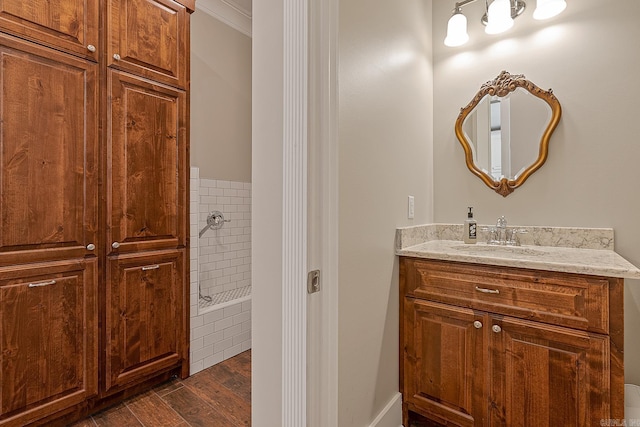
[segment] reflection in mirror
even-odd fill
[[[559,120],[561,113],[560,104],[551,91],[544,91],[525,79],[523,75],[512,75],[504,71],[494,80],[486,83],[467,107],[462,108],[456,124],[456,133],[465,151],[467,167],[489,186],[503,196],[510,194],[526,180],[528,176],[540,167],[546,160],[549,139]]]
[[[538,158],[539,142],[545,128],[551,117],[551,107],[522,88],[518,89],[504,97],[486,95],[465,119],[463,123],[463,129],[467,138],[471,144],[475,164],[495,180],[499,181],[504,177],[514,180]]]

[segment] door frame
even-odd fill
[[[309,22],[309,86],[308,179],[308,270],[320,269],[321,275],[320,292],[308,296],[307,349],[308,384],[307,389],[307,427],[338,427],[338,212],[338,93],[337,89],[338,59],[337,50],[338,4],[337,0],[310,1]]]
[[[253,208],[252,219],[252,279],[254,283],[252,305],[252,418],[254,426],[313,427],[337,427],[337,325],[337,248],[338,236],[337,181],[337,48],[337,0],[332,0],[319,7],[310,8],[310,0],[264,0],[253,4],[252,99],[252,183]],[[306,276],[310,266],[322,269],[321,292],[307,295]]]

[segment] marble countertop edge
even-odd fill
[[[462,225],[454,224],[428,224],[423,226],[398,228],[396,232],[396,255],[450,261],[521,268],[630,279],[640,279],[640,270],[613,250],[613,230],[604,228],[600,229],[549,227],[522,227],[532,231],[528,244],[514,247],[486,245],[479,237],[477,245],[466,245],[461,241]],[[536,244],[541,242],[549,244]]]

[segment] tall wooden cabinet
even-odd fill
[[[173,375],[188,376],[188,162],[189,16],[194,9],[194,0],[38,0],[32,1],[4,0],[0,4],[0,426],[61,425]]]
[[[401,306],[401,386],[405,427],[418,426],[555,426],[559,425],[586,426],[600,425],[601,420],[623,419],[622,316],[622,279],[418,259],[402,257],[400,262]]]

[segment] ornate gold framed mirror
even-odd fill
[[[505,197],[523,184],[527,178],[542,166],[547,159],[549,141],[561,118],[561,106],[551,89],[547,91],[541,89],[522,75],[513,75],[503,70],[494,80],[486,82],[468,105],[462,108],[455,124],[455,133],[464,150],[467,168],[488,186],[498,193]]]

